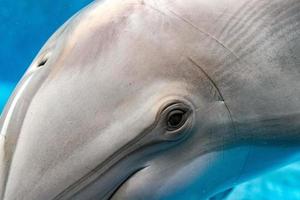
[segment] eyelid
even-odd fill
[[[174,102],[167,104],[162,111],[162,114],[166,114],[164,113],[167,112],[167,115],[171,110],[180,109],[186,112],[190,110],[191,110],[190,106],[183,102],[179,101],[175,102],[174,100]]]

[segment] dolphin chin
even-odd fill
[[[116,183],[112,188],[108,188],[107,192],[102,191],[104,192],[99,193],[99,191],[95,194],[96,193],[92,191],[93,185],[94,184],[88,184],[85,182],[75,182],[72,186],[67,188],[61,193],[54,198],[55,199],[71,199],[69,198],[78,199],[89,199],[98,198],[105,199],[109,200],[114,198],[114,196],[118,191],[121,188],[138,173],[146,167],[142,167],[144,168],[140,168],[133,171],[117,182]],[[74,187],[79,185],[80,183],[82,190],[81,188],[80,193],[77,192],[79,191],[74,189]],[[98,186],[95,187],[99,187],[99,184]]]
[[[240,0],[180,0],[111,0],[107,1],[96,1],[65,23],[47,42],[24,75],[7,104],[0,120],[0,200],[33,200],[96,199],[127,200],[143,199],[160,200],[197,198],[205,199],[270,170],[275,169],[299,159],[300,135],[300,75],[299,71],[300,45],[300,30],[299,26],[300,4],[299,0],[266,0],[260,1]]]
[[[134,178],[134,176],[144,169],[147,167],[145,167],[140,169],[139,169],[130,174],[130,175],[121,182],[120,183],[116,188],[109,196],[109,197],[106,199],[111,200],[115,199],[115,195],[121,190],[124,189],[121,187],[124,187],[128,182]]]

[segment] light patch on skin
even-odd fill
[[[11,104],[4,121],[1,131],[0,135],[4,137],[6,136],[9,123],[10,123],[12,116],[12,115],[19,100],[27,86],[32,78],[32,76],[30,76],[23,84],[21,88],[20,88],[18,92],[15,96]]]
[[[93,32],[94,29],[98,29],[100,23],[103,26],[110,23],[114,20],[117,20],[121,17],[117,15],[112,15],[115,13],[120,13],[124,15],[126,15],[126,11],[129,10],[134,9],[135,6],[139,6],[143,4],[135,0],[124,2],[122,1],[124,0],[116,0],[114,1],[106,1],[96,6],[92,9],[90,9],[88,13],[84,13],[82,17],[83,17],[72,33],[72,37],[69,40],[69,48],[74,45],[78,42],[78,38],[81,38],[81,40],[85,40],[84,38],[89,36],[88,32]],[[83,30],[82,27],[86,27]],[[86,9],[89,8],[88,6]]]

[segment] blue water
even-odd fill
[[[1,0],[0,3],[0,77],[0,112],[16,84],[42,45],[57,28],[60,25],[73,14],[85,5],[92,1],[90,0],[61,0],[57,1],[49,0]],[[235,188],[234,192],[226,199],[231,200],[300,200],[300,163],[296,163],[243,184]]]

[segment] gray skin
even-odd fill
[[[132,0],[108,0],[94,2],[70,20],[48,41],[23,77],[1,116],[0,129],[0,160],[1,200],[77,199],[150,200],[205,199],[269,170],[277,168],[299,159],[300,129],[300,0],[169,0],[146,1]],[[170,113],[183,109],[182,123],[173,130],[168,122]]]

